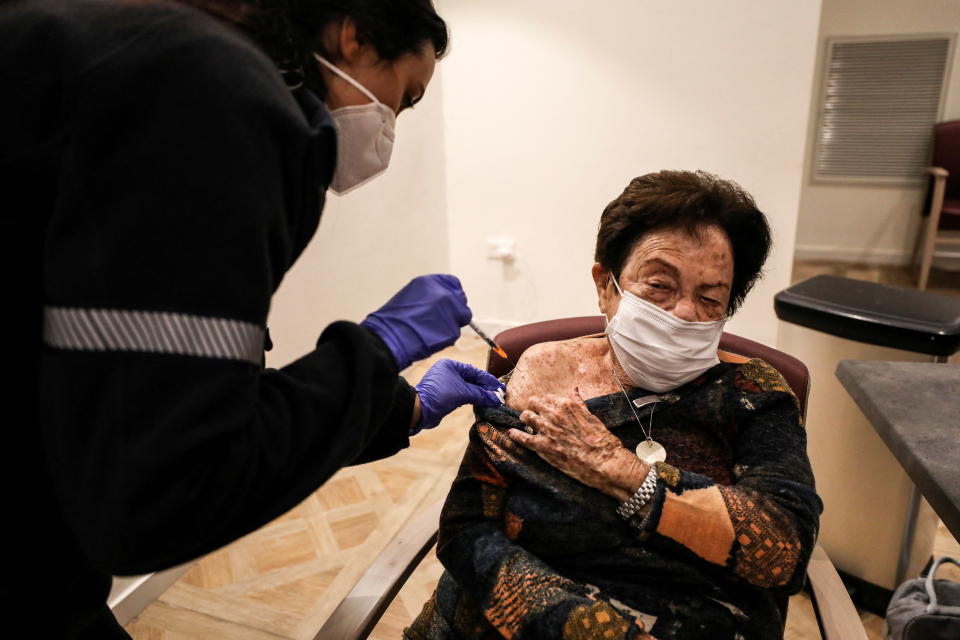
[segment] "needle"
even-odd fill
[[[472,320],[468,325],[483,341],[487,343],[494,352],[504,359],[509,361],[509,359],[506,352],[482,331]]]

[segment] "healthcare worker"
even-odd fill
[[[327,188],[343,194],[375,177],[389,165],[396,116],[421,98],[447,42],[446,26],[426,0],[8,0],[0,3],[0,217],[4,276],[3,355],[11,381],[3,386],[4,568],[0,597],[5,637],[65,639],[127,637],[104,605],[112,574],[138,574],[170,567],[214,550],[279,516],[309,495],[339,468],[391,455],[409,444],[409,437],[464,403],[496,404],[497,380],[469,365],[441,360],[414,390],[397,372],[453,342],[471,315],[458,279],[444,274],[417,278],[361,323],[337,322],[322,330],[314,350],[279,371],[262,368],[270,298],[317,228]]]

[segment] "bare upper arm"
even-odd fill
[[[510,407],[519,411],[525,410],[531,398],[549,393],[558,393],[563,385],[561,380],[570,378],[569,365],[561,342],[544,342],[530,346],[520,357],[507,385],[505,404]]]

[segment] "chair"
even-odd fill
[[[922,254],[920,268],[918,288],[925,291],[928,280],[930,268],[937,244],[960,244],[960,237],[938,237],[939,231],[960,231],[960,120],[954,120],[934,125],[933,146],[933,165],[926,170],[931,177],[931,183],[921,215],[927,218],[926,223],[920,225],[912,257],[911,264],[916,264],[918,254]]]
[[[440,512],[444,503],[440,500],[415,517],[397,534],[331,615],[314,639],[361,640],[368,636],[412,572],[436,542]],[[817,546],[808,565],[807,576],[822,637],[826,640],[868,640],[860,618],[836,570],[821,547]],[[540,342],[561,340],[603,332],[605,319],[600,315],[539,322],[510,329],[499,334],[495,340],[509,355],[508,361],[490,351],[486,369],[498,377],[505,374],[527,348]],[[721,338],[720,349],[740,356],[761,358],[780,371],[799,399],[804,415],[809,392],[809,374],[805,365],[794,357],[761,344],[732,334],[724,333]],[[785,620],[786,602],[778,603]]]

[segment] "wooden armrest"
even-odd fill
[[[945,169],[941,167],[927,167],[926,172],[933,176],[932,193],[929,202],[929,209],[922,214],[929,217],[929,228],[934,235],[939,225],[939,220],[945,195],[946,182],[949,172]]]
[[[424,512],[410,520],[379,555],[354,587],[329,617],[314,639],[362,640],[370,634],[404,583],[436,541],[439,525],[439,519],[444,500],[440,500],[427,508]]]
[[[868,640],[860,617],[850,597],[835,568],[822,547],[816,545],[807,569],[807,576],[812,586],[814,606],[823,640]]]
[[[439,500],[409,522],[390,542],[327,620],[314,639],[363,640],[370,634],[404,583],[436,542],[440,514],[444,500]],[[824,550],[818,545],[814,550],[806,573],[812,587],[814,607],[824,640],[868,640],[860,618],[836,570]]]

